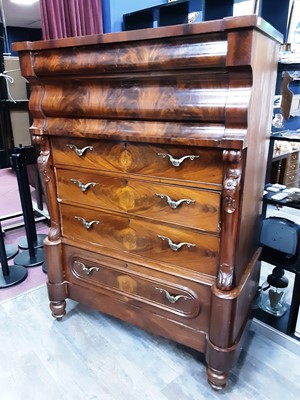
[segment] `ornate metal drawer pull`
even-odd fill
[[[170,248],[174,251],[178,251],[182,246],[186,245],[188,247],[194,247],[197,245],[190,243],[186,242],[182,242],[178,244],[172,242],[172,240],[170,238],[160,235],[157,236],[163,240],[167,240]]]
[[[199,158],[199,156],[195,155],[190,155],[184,156],[179,159],[175,159],[171,154],[163,153],[157,153],[157,155],[162,157],[164,158],[169,157],[169,159],[173,166],[176,167],[180,166],[180,165],[185,159],[189,159],[193,161],[195,158]]]
[[[194,203],[195,201],[196,200],[186,199],[181,199],[177,201],[173,200],[172,198],[167,195],[161,194],[156,194],[156,196],[160,197],[162,199],[166,198],[168,204],[172,209],[176,209],[178,206],[184,202],[186,202],[188,204]]]
[[[97,272],[99,271],[99,267],[87,267],[84,263],[77,261],[75,261],[74,264],[76,264],[80,267],[81,267],[83,272],[87,275],[89,275],[95,270]]]
[[[84,228],[89,229],[91,228],[93,224],[100,224],[100,221],[96,220],[93,220],[89,222],[84,219],[84,218],[77,216],[75,216],[75,220],[76,219],[82,222],[82,226],[83,224]]]
[[[79,189],[83,192],[85,192],[90,186],[95,187],[97,184],[98,183],[90,182],[86,184],[84,184],[80,181],[76,179],[70,179],[70,181],[77,185]]]
[[[93,150],[93,146],[87,146],[83,148],[79,149],[76,145],[70,144],[65,145],[69,148],[74,150],[76,154],[80,157],[84,155],[84,153],[88,150],[92,151]]]
[[[185,300],[189,300],[190,298],[186,296],[182,295],[180,295],[174,296],[170,294],[167,290],[160,288],[154,288],[159,291],[165,294],[166,299],[171,303],[174,304],[181,298]]]

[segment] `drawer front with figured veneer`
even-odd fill
[[[65,246],[64,255],[66,269],[65,273],[68,281],[75,284],[86,286],[90,289],[107,291],[110,296],[120,297],[129,304],[153,311],[165,316],[171,318],[199,329],[207,328],[208,320],[208,311],[210,303],[210,285],[196,283],[187,279],[156,271],[141,266],[139,273],[136,266],[126,263],[126,268],[124,262],[115,260],[101,255],[76,249],[69,246]]]
[[[80,168],[96,169],[98,171],[107,171],[121,173],[128,173],[175,180],[182,180],[193,182],[202,183],[213,188],[220,188],[222,181],[223,164],[222,161],[222,150],[216,149],[182,146],[165,146],[154,144],[147,144],[120,142],[104,141],[97,141],[73,138],[52,138],[53,155],[54,163],[58,166],[74,166]]]
[[[201,190],[186,188],[182,186],[168,185],[121,177],[113,177],[108,175],[67,170],[57,169],[58,191],[58,195],[62,202],[67,202],[78,203],[110,210],[138,215],[152,219],[191,227],[212,232],[218,232],[220,217],[220,193],[206,190]]]
[[[112,213],[61,204],[62,222],[62,228],[63,236],[70,239],[83,241],[144,257],[152,259],[215,276],[217,271],[218,258],[219,252],[219,237],[215,235],[211,235],[187,228],[178,228],[174,225],[154,222],[141,218],[137,218],[115,215]]]
[[[299,168],[297,171],[293,172],[291,172],[285,175],[283,183],[287,186],[290,187],[297,187],[299,183],[299,179],[300,175],[299,172]]]
[[[299,152],[297,151],[298,152],[294,152],[289,155],[289,161],[291,162],[295,162],[299,160]]]
[[[287,173],[293,172],[298,170],[299,166],[298,162],[291,162],[293,163],[289,163],[287,167]]]

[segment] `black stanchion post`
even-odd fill
[[[40,177],[38,167],[35,172],[35,183],[37,195],[37,205],[39,210],[43,210],[43,189],[41,179]]]
[[[13,154],[21,154],[23,162],[22,170],[22,174],[28,186],[29,190],[27,191],[30,197],[30,201],[32,205],[31,196],[29,183],[28,176],[27,165],[36,164],[36,157],[35,152],[33,146],[29,146],[23,147],[22,146],[13,149]],[[34,215],[33,210],[31,211],[33,223],[31,223],[31,227],[30,231],[31,235],[31,239],[30,240],[35,248],[43,247],[43,241],[47,235],[43,234],[37,234],[35,226]],[[37,186],[37,197],[38,207],[40,207],[41,200],[41,196],[40,192],[41,188],[39,187],[40,179],[37,179],[38,173],[38,169],[36,172],[36,177],[35,182]],[[28,239],[27,241],[27,235],[19,240],[18,245],[21,249],[29,249]]]
[[[12,166],[16,172],[17,179],[24,220],[25,224],[25,228],[28,245],[28,249],[16,256],[14,260],[15,264],[22,265],[29,267],[33,267],[42,264],[44,261],[44,256],[43,249],[34,247],[34,233],[36,233],[34,216],[31,197],[29,184],[24,157],[22,153],[18,153],[11,155]]]
[[[8,266],[7,259],[4,242],[4,236],[2,230],[1,223],[0,226],[0,258],[2,269],[2,276],[0,273],[0,289],[9,287],[17,284],[22,282],[27,277],[28,273],[27,269],[23,266],[19,265],[14,265]]]

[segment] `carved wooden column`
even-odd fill
[[[52,264],[52,268],[48,270],[48,281],[47,283],[50,302],[50,307],[53,316],[57,319],[61,319],[65,313],[67,293],[67,286],[63,274],[61,242],[61,232],[59,212],[57,200],[57,192],[52,159],[50,152],[49,140],[47,136],[40,136],[34,135],[32,139],[34,144],[40,147],[40,155],[38,159],[38,165],[47,195],[49,212],[51,219],[51,227],[48,236],[44,242],[44,249],[46,256],[47,262]]]
[[[217,279],[217,286],[219,289],[227,291],[232,289],[234,281],[235,247],[238,236],[238,222],[239,198],[240,190],[242,165],[241,160],[241,152],[234,150],[224,150],[223,154],[224,168],[224,173],[222,197],[222,228],[221,237],[220,260],[220,264]]]

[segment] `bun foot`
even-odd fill
[[[208,367],[207,368],[207,373],[208,381],[210,385],[215,391],[219,391],[223,389],[226,385],[228,376],[228,373],[221,371]]]
[[[50,307],[52,314],[52,316],[56,319],[60,321],[62,319],[66,312],[66,301],[62,301],[58,302],[50,302]]]

